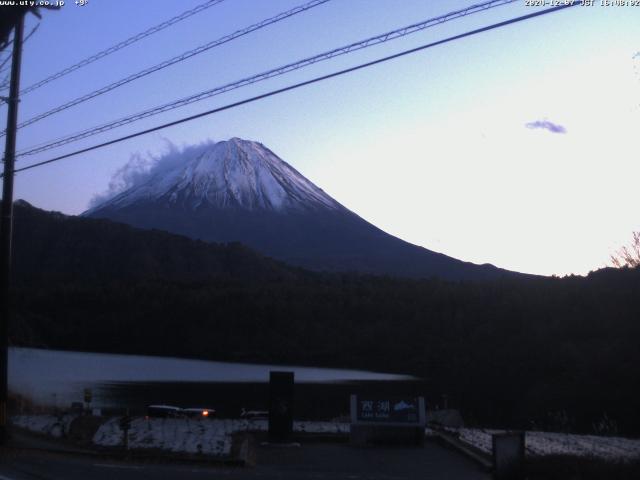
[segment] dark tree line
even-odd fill
[[[636,407],[640,386],[640,269],[604,269],[584,277],[504,279],[486,283],[446,282],[435,279],[417,281],[350,274],[323,274],[294,269],[260,256],[239,245],[210,245],[158,232],[146,232],[107,222],[52,215],[22,207],[16,222],[16,291],[11,341],[17,345],[110,352],[182,356],[234,361],[273,362],[369,369],[418,375],[426,380],[431,392],[446,393],[471,421],[492,426],[558,428],[589,432],[606,415],[622,434],[640,434],[640,413]]]

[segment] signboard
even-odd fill
[[[268,428],[269,438],[271,441],[280,442],[286,441],[291,434],[293,427],[293,404],[294,382],[294,372],[288,372],[270,371],[270,378],[269,424]]]
[[[425,414],[424,399],[421,397],[376,397],[366,396],[360,397],[352,394],[351,401],[351,411],[352,423],[365,424],[384,424],[400,426],[425,425]]]

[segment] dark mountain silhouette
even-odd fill
[[[283,278],[296,278],[296,270],[257,253],[237,243],[223,245],[204,242],[161,231],[147,231],[107,220],[85,218],[44,211],[20,200],[15,203],[14,213],[13,268],[17,282],[36,283],[48,280],[56,281],[81,279],[85,282],[105,283],[110,281],[163,279],[193,281],[218,277],[263,280]]]

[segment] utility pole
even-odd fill
[[[5,444],[8,436],[7,409],[8,393],[8,338],[10,314],[11,262],[11,246],[13,219],[13,186],[18,110],[21,61],[25,11],[17,17],[15,22],[9,97],[7,101],[8,105],[4,162],[3,188],[0,224],[0,385],[0,444]]]

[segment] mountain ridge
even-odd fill
[[[80,279],[87,284],[93,282],[101,283],[148,280],[177,281],[207,281],[217,277],[246,280],[251,279],[262,281],[286,278],[296,278],[300,274],[296,269],[260,254],[239,243],[217,244],[195,240],[184,236],[158,230],[142,230],[132,226],[105,219],[84,218],[40,209],[23,200],[17,200],[14,204],[14,227],[13,272],[18,283],[55,282]]]
[[[483,280],[508,275],[525,275],[501,269],[489,264],[479,265],[463,261],[409,243],[385,232],[340,204],[261,143],[236,138],[216,143],[179,163],[171,169],[150,175],[142,182],[85,212],[83,216],[105,218],[142,228],[163,230],[210,242],[225,242],[238,241],[263,254],[294,265],[315,270],[347,271],[417,278],[439,277],[452,280]]]
[[[144,182],[130,188],[99,205],[83,213],[89,215],[107,206],[123,207],[141,200],[156,199],[197,208],[206,203],[224,208],[240,208],[250,210],[280,210],[319,208],[336,209],[345,208],[304,177],[290,165],[277,157],[273,152],[260,143],[235,137],[227,141],[217,142],[208,149],[198,153],[191,160],[168,171],[152,175]]]

